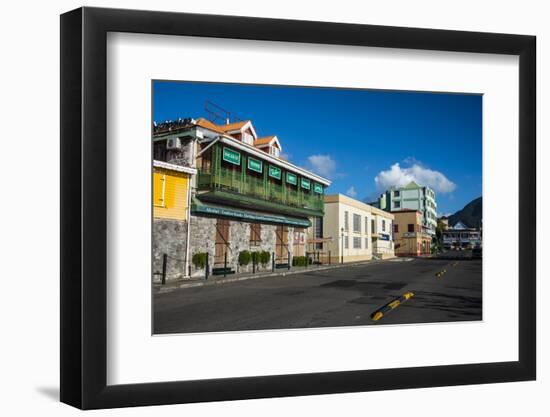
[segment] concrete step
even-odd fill
[[[227,268],[220,267],[222,268],[213,268],[212,271],[212,275],[224,275],[235,274],[235,270],[229,267]]]

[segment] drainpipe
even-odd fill
[[[184,276],[192,277],[189,272],[189,268],[190,262],[189,263],[190,247],[190,239],[191,217],[191,206],[192,186],[192,182],[193,176],[190,176],[188,188],[188,198],[187,219],[188,223],[187,232],[186,248],[185,267],[185,271]],[[196,159],[195,155],[196,147],[196,140],[192,147],[192,156],[191,160],[193,163],[193,168],[196,164]]]

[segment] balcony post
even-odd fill
[[[264,190],[263,195],[263,199],[266,200],[268,199],[268,176],[269,166],[268,164],[264,164],[266,165],[263,174],[263,188]]]
[[[213,165],[212,163],[213,168],[213,172],[211,178],[211,183],[215,184],[219,183],[219,178],[221,167],[221,155],[219,145],[217,142],[215,145],[214,143],[214,152]]]
[[[282,196],[284,204],[288,204],[287,184],[286,183],[286,171],[282,171],[281,174]]]
[[[246,183],[247,167],[247,158],[246,154],[242,153],[241,162],[241,183],[239,188],[239,192],[244,193],[248,192],[248,191],[245,184]]]

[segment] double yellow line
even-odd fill
[[[375,311],[371,315],[371,319],[374,321],[378,321],[386,314],[390,311],[396,308],[404,302],[408,300],[414,296],[414,293],[408,292],[401,296],[391,301]]]

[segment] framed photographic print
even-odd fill
[[[533,380],[536,374],[535,275],[535,38],[531,36],[144,11],[83,8],[61,15],[61,401],[85,409]]]

